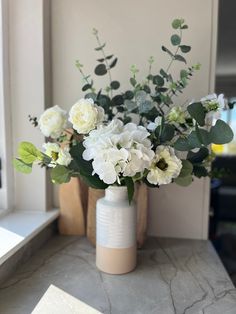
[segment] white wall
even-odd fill
[[[169,46],[169,38],[173,31],[170,25],[172,20],[177,17],[184,17],[190,29],[184,32],[184,43],[192,45],[192,51],[187,58],[190,63],[201,62],[202,70],[194,77],[185,94],[181,99],[186,100],[197,99],[210,91],[214,70],[212,66],[215,56],[215,47],[212,43],[212,37],[216,31],[216,7],[217,1],[211,0],[200,1],[194,0],[185,0],[179,1],[167,0],[163,1],[159,0],[138,1],[132,0],[102,0],[98,1],[94,0],[83,1],[75,0],[52,0],[52,50],[53,72],[53,105],[57,104],[68,109],[78,98],[82,97],[80,76],[74,65],[76,59],[80,59],[84,66],[86,73],[92,74],[99,54],[93,50],[96,45],[91,29],[95,27],[99,30],[102,41],[107,41],[107,53],[115,53],[119,58],[119,62],[113,73],[113,77],[120,80],[124,89],[128,87],[129,68],[131,64],[136,64],[140,69],[140,77],[146,74],[147,66],[147,59],[151,54],[156,58],[155,68],[157,72],[160,67],[166,67],[169,61],[167,57],[160,49],[162,44]],[[174,185],[150,191],[150,204],[149,233],[153,235],[195,238],[207,238],[207,227],[209,188],[207,181],[197,180],[190,188],[183,189]],[[97,87],[106,84],[106,79],[96,79]],[[177,65],[173,68],[177,73],[182,65]],[[181,103],[179,98],[176,104]]]
[[[44,44],[45,38],[45,18],[44,11],[48,1],[42,0],[23,0],[17,1],[13,0],[9,0],[9,49],[10,53],[9,57],[10,67],[10,92],[11,100],[12,122],[13,144],[14,156],[17,156],[17,146],[22,141],[29,141],[40,147],[44,140],[42,134],[29,123],[27,115],[38,116],[44,111],[46,95],[45,88],[45,57],[46,57]],[[27,175],[15,172],[15,197],[14,202],[16,210],[41,211],[46,211],[48,204],[48,197],[46,189],[46,175],[45,170],[35,167],[32,174]]]

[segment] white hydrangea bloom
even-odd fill
[[[127,176],[132,177],[150,167],[153,158],[155,154],[152,149],[151,141],[147,138],[150,134],[146,129],[133,123],[129,123],[124,126],[122,122],[118,119],[114,119],[106,126],[101,126],[97,129],[90,132],[88,137],[85,138],[84,142],[85,150],[82,157],[86,160],[93,160],[92,164],[95,173],[107,184],[112,184],[116,182],[120,183],[120,176]]]
[[[182,167],[182,163],[180,159],[176,157],[173,147],[161,145],[157,147],[155,156],[154,158],[148,174],[147,177],[148,182],[155,185],[160,185],[167,184],[171,183],[173,179],[179,176]]]
[[[73,105],[69,113],[69,120],[72,124],[74,129],[80,134],[87,134],[92,130],[96,128],[98,124],[102,122],[104,119],[104,111],[102,107],[98,106],[94,103],[93,99],[89,98],[90,99],[80,99],[77,103]]]
[[[58,106],[57,105],[55,106],[50,108],[44,111],[44,112],[40,117],[38,123],[39,121],[39,127],[41,131],[45,137],[50,137],[55,139],[58,138],[66,127],[67,121],[67,113]]]

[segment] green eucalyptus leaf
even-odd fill
[[[175,29],[176,29],[180,28],[182,24],[182,20],[180,19],[174,19],[172,23],[172,27]]]
[[[66,183],[70,181],[71,177],[71,173],[72,173],[70,169],[66,168],[65,166],[57,165],[56,167],[51,170],[51,179],[53,183],[58,184]]]
[[[190,46],[184,45],[180,45],[180,49],[182,53],[186,53],[190,52],[191,48]]]
[[[205,124],[205,110],[201,102],[196,102],[198,103],[193,103],[188,106],[187,108],[188,112],[193,119],[195,119],[200,126],[204,126]]]
[[[17,158],[13,160],[13,164],[15,169],[19,172],[26,174],[30,174],[32,171],[32,163],[28,164]]]
[[[191,152],[193,151],[188,152],[187,159],[192,163],[200,163],[206,158],[209,156],[209,150],[205,147],[201,147],[198,152]]]
[[[175,60],[182,62],[184,62],[186,64],[187,63],[185,58],[182,56],[178,54],[174,56]]]
[[[175,143],[174,144],[174,148],[179,151],[188,151],[192,149],[192,148],[189,143],[187,138],[185,138],[179,137]]]
[[[105,59],[107,60],[110,60],[113,56],[114,55],[108,55],[108,57],[107,55]]]
[[[131,91],[129,90],[125,92],[124,97],[129,100],[132,100],[134,96],[134,93]]]
[[[124,99],[122,95],[117,95],[112,98],[112,103],[113,101],[114,105],[118,106],[123,104],[124,103]]]
[[[146,113],[150,111],[153,107],[154,106],[152,101],[148,100],[143,100],[145,101],[139,102],[138,106],[140,114],[141,113]]]
[[[189,186],[192,182],[193,180],[191,175],[187,175],[189,176],[182,177],[178,177],[174,179],[174,182],[179,185],[182,186],[187,187],[185,186]]]
[[[134,193],[134,183],[132,178],[130,177],[124,177],[125,183],[127,187],[128,197],[129,203],[131,203],[133,199]]]
[[[175,34],[171,36],[171,41],[172,45],[177,46],[181,43],[181,39],[179,35]]]
[[[107,72],[107,70],[105,64],[100,64],[98,65],[97,65],[94,71],[96,75],[101,76],[106,74]]]
[[[202,143],[200,142],[198,137],[196,131],[192,131],[188,137],[188,140],[189,146],[192,148],[190,149],[199,148],[202,146]]]
[[[137,103],[131,100],[126,99],[124,102],[124,106],[126,107],[129,112],[130,112],[137,108]]]
[[[118,58],[115,58],[111,63],[109,67],[110,69],[114,67],[115,67],[116,63],[117,65]]]
[[[130,80],[131,85],[134,87],[136,86],[137,82],[135,78],[131,77]]]
[[[164,78],[168,78],[168,74],[162,69],[161,68],[160,73]]]
[[[204,146],[208,146],[211,142],[211,140],[209,132],[206,130],[198,127],[198,125],[196,125],[196,134],[199,140]]]
[[[207,177],[208,176],[208,172],[206,168],[204,166],[200,165],[194,165],[193,170],[194,175],[199,178],[203,177]]]
[[[94,49],[97,51],[100,51],[101,50],[105,47],[106,43],[105,43],[100,46]]]
[[[222,120],[218,119],[215,125],[211,127],[210,132],[210,138],[212,143],[217,144],[225,144],[231,142],[234,136],[233,132],[229,125]]]
[[[171,141],[174,136],[175,132],[175,129],[173,125],[169,124],[163,124],[163,126],[158,126],[156,129],[155,133],[159,135],[160,142],[162,143],[166,142]]]
[[[163,51],[168,53],[173,59],[174,55],[169,49],[164,46],[161,47]]]
[[[28,142],[21,142],[18,149],[19,156],[22,161],[27,164],[30,164],[37,160],[41,160],[42,158],[42,154],[32,143]]]
[[[163,86],[164,85],[164,81],[163,77],[159,75],[155,75],[154,77],[153,75],[153,83],[154,85]]]
[[[82,87],[82,91],[85,91],[91,88],[93,86],[91,84],[87,84]]]
[[[97,94],[90,92],[92,93],[87,93],[85,96],[86,99],[90,98],[94,100],[95,101],[97,97]]]
[[[179,177],[183,177],[190,176],[192,174],[193,170],[193,166],[191,162],[187,160],[182,160],[182,167],[181,171],[179,175]]]
[[[112,81],[110,84],[111,88],[114,90],[118,89],[120,87],[120,83],[117,81]]]

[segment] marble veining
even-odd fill
[[[143,249],[138,251],[138,265],[135,271],[129,274],[116,276],[105,274],[97,270],[95,263],[95,251],[85,238],[56,236],[34,255],[29,261],[22,265],[10,279],[0,286],[0,314],[27,314],[31,312],[51,284],[56,286],[105,314],[213,314],[236,314],[236,290],[228,276],[212,246],[208,241],[149,238]]]

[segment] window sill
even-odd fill
[[[5,216],[0,219],[0,266],[10,257],[15,253],[48,225],[59,217],[59,209],[54,209],[47,212],[29,212],[19,211],[11,212]]]

